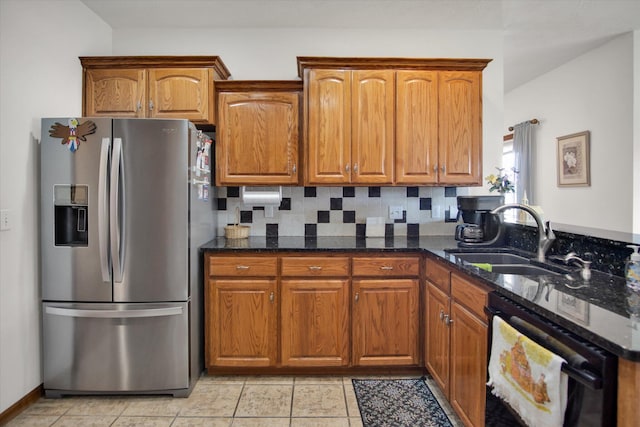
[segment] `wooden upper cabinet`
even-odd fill
[[[438,73],[434,71],[407,70],[396,72],[396,133],[395,182],[399,184],[436,184],[438,180],[437,168],[438,160]]]
[[[305,112],[304,123],[306,147],[305,168],[306,172],[305,183],[314,185],[350,183],[351,144],[351,72],[343,70],[331,70],[311,69],[305,76]]]
[[[217,83],[216,89],[218,112],[216,151],[216,185],[295,185],[299,183],[299,116],[302,85],[301,81],[283,82],[248,82],[229,81]]]
[[[104,56],[102,57],[80,57],[83,70],[83,115],[88,116],[152,118],[178,118],[187,119],[199,125],[215,125],[215,106],[213,102],[214,81],[227,79],[231,75],[218,56]]]
[[[439,182],[447,184],[466,185],[482,184],[482,164],[481,151],[482,125],[481,84],[481,72],[450,72],[440,72],[439,89],[439,155],[440,173]]]
[[[306,167],[305,184],[314,185],[334,184],[421,185],[482,185],[482,143],[482,71],[491,60],[484,59],[341,58],[325,57],[298,57],[299,74],[305,81],[305,131]]]
[[[351,181],[356,184],[393,184],[394,122],[395,78],[393,70],[363,70],[352,72],[352,139],[351,143],[352,159],[352,176]]]
[[[168,69],[149,69],[148,117],[155,118],[173,118],[178,117],[190,120],[195,123],[206,123],[211,115],[209,110],[213,108],[213,73],[212,69],[192,68],[172,68]]]
[[[88,116],[130,117],[146,117],[146,74],[144,70],[138,69],[115,70],[105,69],[90,69],[85,72],[84,97],[84,110],[83,115]]]

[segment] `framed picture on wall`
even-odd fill
[[[560,137],[557,138],[557,168],[558,172],[557,179],[559,187],[590,186],[590,152],[589,154],[590,134],[589,130]]]

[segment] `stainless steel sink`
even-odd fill
[[[552,275],[559,275],[560,273],[544,268],[537,266],[533,265],[519,264],[496,264],[492,266],[492,273],[502,274],[525,275],[529,276]]]
[[[486,252],[480,253],[468,253],[452,253],[457,259],[471,263],[486,263],[494,265],[499,264],[529,264],[529,259],[518,255],[506,253],[490,253]]]

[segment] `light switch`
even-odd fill
[[[0,231],[3,231],[11,229],[10,225],[9,210],[5,209],[1,210],[0,211]]]
[[[403,210],[402,206],[389,206],[389,218],[393,220],[400,219],[404,218],[403,217]]]

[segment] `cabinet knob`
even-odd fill
[[[356,293],[355,296],[355,302],[358,302],[359,300],[359,293]]]
[[[296,164],[293,164],[292,171],[293,174],[295,174],[297,170]]]
[[[441,168],[443,174],[445,174],[446,170],[446,166],[444,164]]]
[[[444,322],[446,326],[450,326],[454,321],[455,320],[451,319],[449,315],[445,315],[444,318]]]
[[[353,167],[353,169],[354,173],[358,173],[358,165],[356,162]]]
[[[440,310],[439,319],[442,321],[443,320],[445,315],[444,316],[444,311],[442,309]]]
[[[345,170],[348,174],[350,171],[350,167],[348,163],[345,167]]]
[[[273,290],[271,293],[270,291],[269,297],[269,301],[272,303],[274,303],[275,297]]]
[[[138,112],[140,111],[142,107],[141,105],[141,101],[138,101],[136,105],[136,111]]]
[[[149,100],[149,110],[152,111],[154,107],[154,104],[152,100]]]
[[[438,169],[438,165],[436,164],[434,164],[433,168],[433,172],[436,173],[437,173]]]

